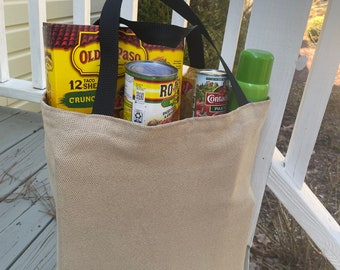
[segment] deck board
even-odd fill
[[[14,192],[17,187],[26,181],[31,177],[38,171],[45,166],[46,162],[44,151],[44,133],[42,129],[38,131],[33,133],[29,136],[19,142],[15,144],[13,143],[11,148],[1,154],[0,155],[0,159],[1,169],[0,174],[2,179],[0,191],[0,199],[7,197],[10,193]],[[17,135],[17,137],[13,136],[12,139],[20,139]]]
[[[49,270],[56,269],[56,223],[54,219],[48,225],[42,232],[38,237],[25,251],[11,267],[10,270],[20,270],[24,269],[26,270],[47,269]]]
[[[42,129],[42,125],[41,114],[22,111],[14,110],[12,115],[9,115],[10,112],[2,107],[0,107],[0,115],[3,115],[3,117],[0,116],[0,119],[3,118],[3,120],[0,120],[0,153],[4,152],[15,144],[19,142],[25,138],[36,132],[37,130]]]
[[[50,198],[50,192],[46,162],[44,151],[44,133],[41,114],[0,107],[0,265],[1,270],[41,269],[52,270],[56,269],[56,223],[54,217],[48,213],[53,202]]]

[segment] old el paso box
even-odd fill
[[[47,97],[48,101],[51,106],[63,109],[86,113],[91,113],[97,85],[98,76],[100,61],[100,50],[98,33],[99,29],[99,25],[74,25],[45,23],[43,26],[45,50],[45,61],[47,77]],[[174,49],[162,46],[147,44],[143,42],[127,27],[121,27],[119,33],[119,70],[117,86],[117,97],[115,101],[115,107],[114,116],[122,118],[123,114],[125,64],[130,61],[143,60],[163,61],[174,66],[178,69],[179,81],[180,86],[181,82],[183,59],[183,41]],[[179,110],[179,99],[180,97],[178,93],[178,112]]]

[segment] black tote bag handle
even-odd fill
[[[121,22],[120,13],[122,0],[106,0],[103,7],[99,23],[99,35],[101,55],[100,70],[98,80],[98,85],[92,113],[112,116],[116,94],[116,87],[118,76],[118,49],[113,49],[118,47],[118,39],[119,23]],[[192,30],[188,37],[189,56],[194,59],[196,54],[199,58],[195,64],[197,68],[202,66],[203,53],[201,35],[203,35],[211,44],[216,51],[229,78],[238,103],[242,106],[248,102],[232,73],[225,62],[199,18],[193,12],[190,7],[182,0],[161,0],[193,25],[197,25],[197,29]],[[160,30],[165,25],[159,24]],[[195,48],[195,42],[198,46]]]
[[[189,39],[197,41],[197,36],[201,37],[195,26],[184,28],[174,25],[155,23],[130,21],[119,17],[122,0],[107,0],[104,5],[100,19],[94,23],[99,25],[99,37],[101,53],[100,69],[99,73],[98,84],[94,103],[92,113],[112,116],[114,107],[114,103],[116,96],[116,85],[118,77],[118,39],[119,23],[125,24],[134,32],[139,39],[146,43],[176,48],[185,37],[194,36],[196,37]],[[194,52],[195,57],[192,57],[190,64],[195,67],[199,68],[204,67],[203,43],[201,41]]]
[[[238,103],[241,107],[249,102],[243,92],[236,80],[234,76],[228,66],[219,52],[210,35],[203,24],[199,18],[192,10],[188,4],[183,0],[160,0],[164,3],[170,7],[187,20],[190,24],[198,26],[198,31],[205,37],[212,46],[218,55],[223,67],[227,74],[232,86],[232,92],[233,90]]]
[[[149,44],[160,45],[169,47],[174,48],[185,38],[187,39],[188,50],[189,54],[190,66],[197,68],[205,68],[204,59],[204,52],[203,45],[202,36],[197,26],[195,25],[185,28],[180,27],[175,25],[146,22],[139,22],[127,20],[123,18],[120,18],[120,23],[124,24],[130,28],[136,35],[140,39],[144,42]]]
[[[149,44],[165,46],[172,48],[176,48],[183,38],[188,37],[191,33],[197,26],[193,26],[184,28],[174,25],[164,24],[152,22],[141,22],[131,21],[120,17],[119,22],[125,25],[130,28],[139,39]],[[94,25],[99,25],[101,19],[94,22]],[[197,52],[195,59],[199,55]]]
[[[112,116],[113,114],[114,104],[116,96],[116,88],[118,76],[118,35],[120,15],[122,0],[107,0],[104,4],[101,14],[99,25],[99,36],[101,55],[98,82],[92,113]]]

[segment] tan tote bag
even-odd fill
[[[45,132],[45,144],[50,183],[56,204],[57,220],[57,269],[62,270],[104,270],[109,269],[128,270],[210,270],[243,269],[247,242],[254,204],[250,181],[258,141],[269,103],[265,102],[247,104],[230,113],[212,117],[192,118],[156,126],[143,126],[106,115],[71,112],[51,107],[42,99],[42,110]],[[101,30],[105,28],[105,18],[114,16],[103,11],[101,19]],[[104,73],[101,65],[100,76]],[[107,0],[106,5],[113,1]],[[110,84],[115,85],[115,80]]]

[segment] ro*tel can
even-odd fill
[[[211,69],[199,69],[196,74],[195,88],[193,102],[193,117],[209,116],[213,116],[223,114],[227,112],[227,107],[229,87],[229,81],[225,72],[217,70]]]
[[[143,125],[150,126],[167,123],[173,121],[173,118],[176,108],[178,108],[178,92],[179,92],[177,76],[178,72],[177,68],[162,62],[152,61],[134,61],[126,64],[124,96],[124,119]]]

